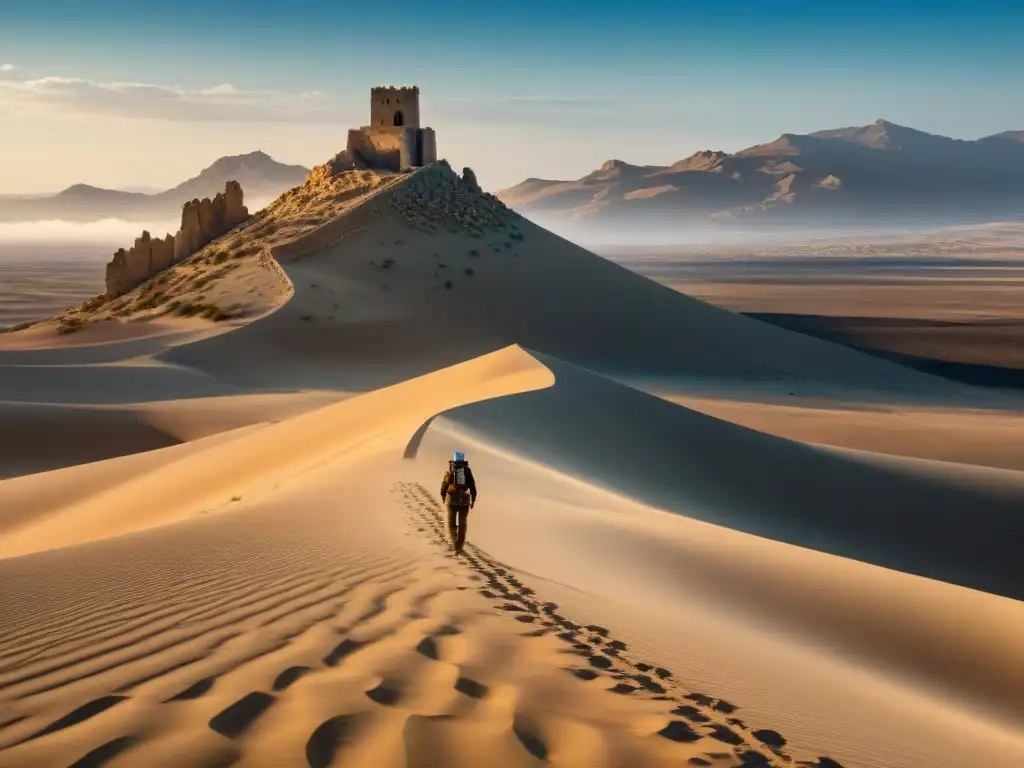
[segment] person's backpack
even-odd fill
[[[450,461],[450,480],[448,488],[448,492],[452,499],[457,501],[465,498],[470,492],[468,482],[468,464],[464,461],[456,462]]]

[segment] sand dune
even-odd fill
[[[1024,762],[1024,668],[1020,654],[1022,473],[825,447],[747,428],[616,382],[670,383],[673,392],[742,391],[755,398],[781,387],[812,397],[955,408],[1001,399],[711,307],[624,270],[511,216],[439,166],[372,184],[335,219],[272,249],[287,274],[288,301],[225,325],[179,320],[103,321],[58,340],[42,326],[4,338],[0,358],[0,417],[35,435],[10,474],[68,466],[0,480],[0,766],[267,765],[669,765],[915,768],[937,765],[1013,768]],[[471,452],[481,491],[463,558],[448,553],[436,483],[453,447]],[[217,289],[253,283],[251,258]],[[8,435],[0,447],[13,457],[20,442]],[[62,424],[68,447],[56,455]]]

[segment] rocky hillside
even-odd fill
[[[776,140],[737,152],[703,151],[666,166],[636,166],[616,159],[578,180],[562,181],[532,178],[497,194],[502,200],[521,213],[548,224],[561,221],[596,227],[632,224],[672,227],[703,221],[709,223],[796,223],[812,219],[819,224],[863,222],[966,222],[1021,218],[1024,214],[1024,132],[1010,131],[974,141],[953,140],[880,120],[870,125],[821,131],[806,135],[784,134]]]
[[[303,166],[280,164],[262,151],[220,158],[197,175],[166,191],[150,194],[104,189],[84,184],[76,184],[55,195],[26,197],[6,197],[0,200],[0,222],[55,220],[86,222],[112,218],[132,220],[176,219],[184,202],[194,199],[212,198],[223,189],[228,181],[237,181],[245,189],[250,201],[273,199],[288,189],[302,183],[309,171]]]
[[[73,333],[95,323],[114,320],[125,321],[155,320],[165,317],[196,317],[217,321],[252,317],[268,311],[289,295],[290,286],[269,252],[292,244],[339,217],[375,190],[404,178],[404,174],[379,173],[371,170],[336,171],[330,162],[313,168],[302,183],[288,190],[264,208],[227,233],[202,246],[185,258],[150,276],[139,285],[119,296],[99,295],[57,316],[9,331],[25,330],[53,326],[59,334]]]

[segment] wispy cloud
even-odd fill
[[[259,122],[304,123],[336,122],[352,111],[320,91],[292,92],[269,90],[246,90],[227,83],[197,89],[173,85],[131,82],[98,82],[72,77],[32,75],[14,64],[2,64],[0,68],[0,106],[44,108],[75,114],[109,115],[127,118],[185,122]]]
[[[448,100],[457,104],[513,108],[545,108],[568,109],[586,109],[609,106],[615,103],[613,99],[603,98],[544,97],[540,96],[510,96],[498,98],[484,99],[474,98],[452,97]]]

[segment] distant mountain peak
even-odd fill
[[[743,219],[751,222],[765,219],[791,223],[804,215],[845,222],[875,217],[891,221],[900,217],[945,218],[956,221],[988,216],[1018,219],[1024,215],[1024,130],[1010,131],[971,141],[936,135],[879,118],[870,123],[806,133],[785,132],[772,141],[730,153],[705,149],[667,166],[632,165],[618,159],[609,160],[585,176],[564,182],[531,180],[499,193],[499,197],[518,210],[565,220],[593,222],[595,226],[616,226],[633,220],[675,226],[686,217],[694,220]]]
[[[106,189],[83,183],[78,183],[68,187],[57,194],[56,198],[66,199],[70,198],[86,200],[100,198],[110,198],[127,196],[131,196],[132,193]]]
[[[670,169],[674,171],[704,171],[713,169],[720,165],[725,159],[729,157],[728,153],[718,150],[701,150],[682,160],[678,161],[670,166]]]
[[[1024,130],[1009,130],[983,137],[978,140],[982,142],[1001,141],[1018,142],[1024,144]]]
[[[62,194],[70,195],[75,194],[87,194],[99,191],[106,191],[98,187],[83,183],[79,183],[69,186],[60,193]]]

